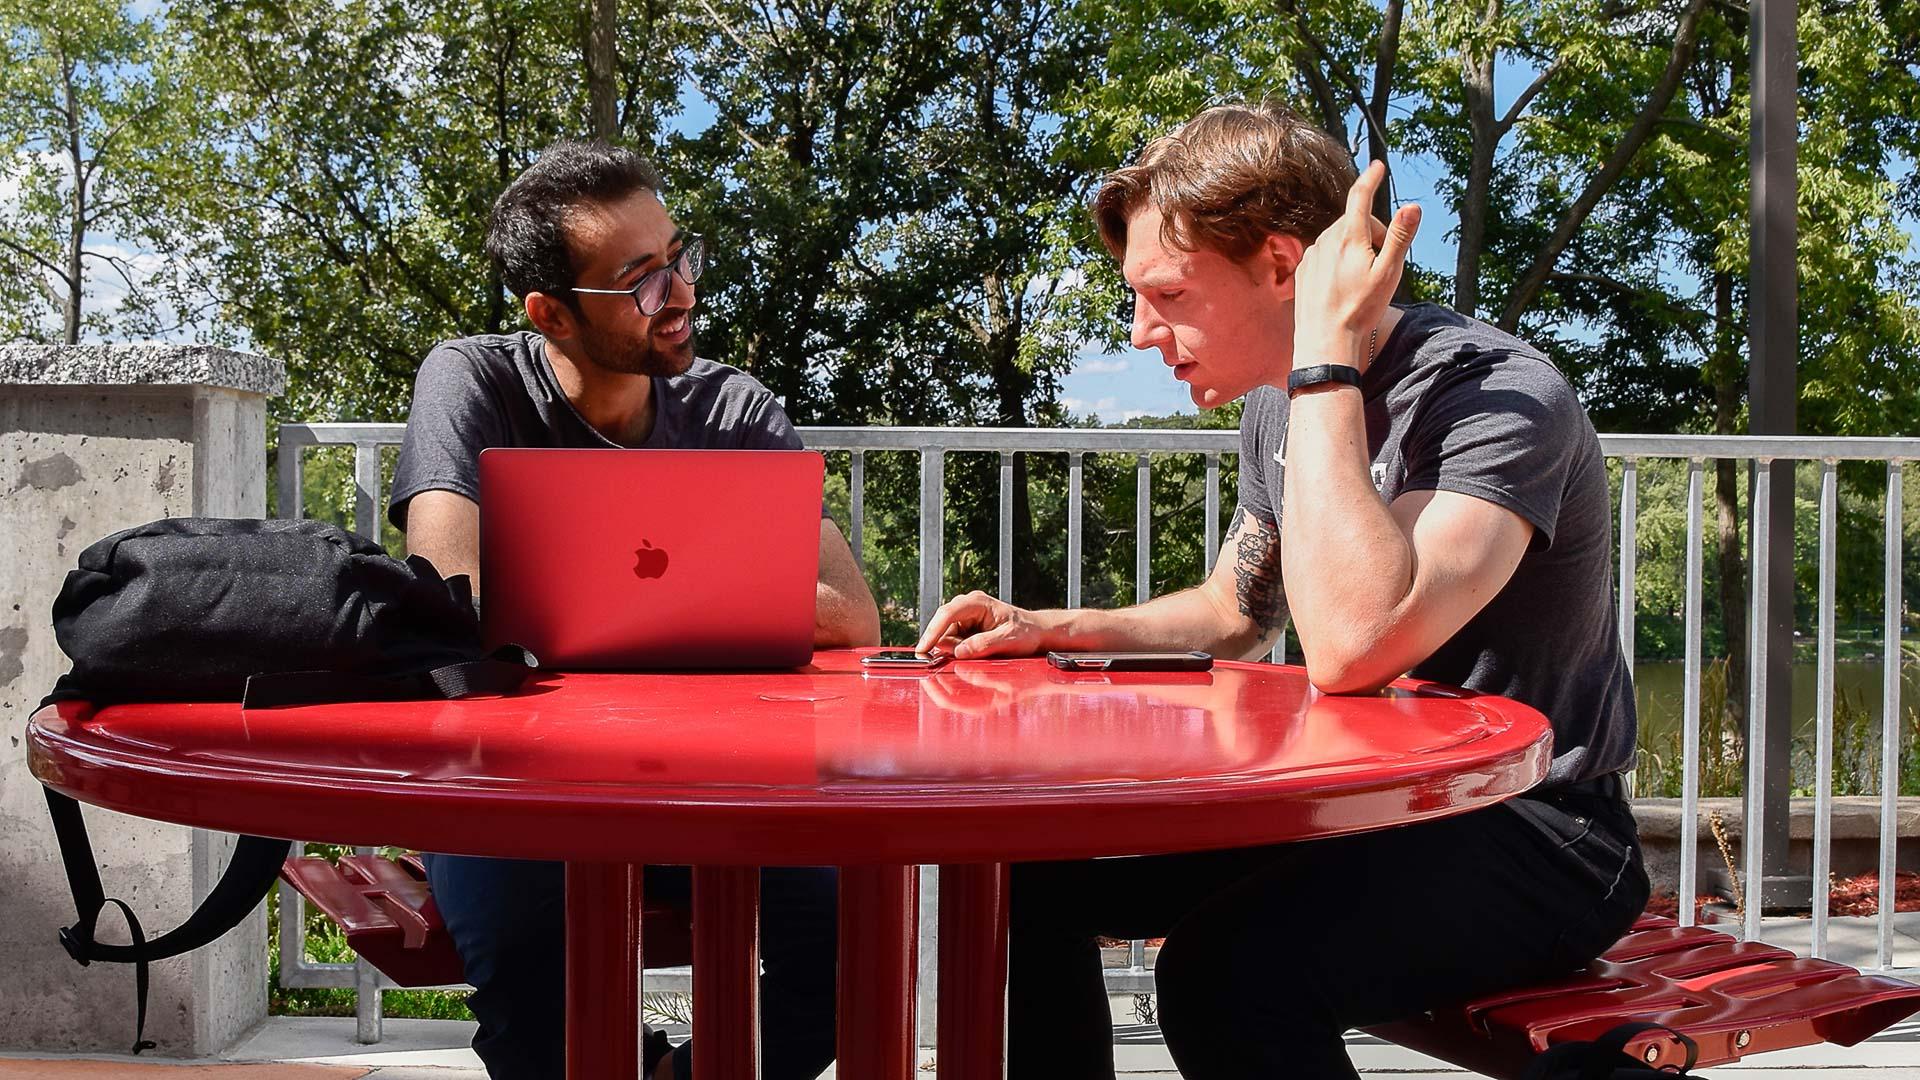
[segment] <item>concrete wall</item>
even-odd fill
[[[131,967],[109,963],[80,968],[58,947],[56,932],[75,915],[39,784],[28,771],[23,735],[31,710],[68,665],[54,638],[48,612],[65,574],[87,543],[122,528],[166,516],[263,516],[265,511],[265,405],[285,381],[280,362],[224,350],[170,346],[0,346],[0,737],[0,1049],[126,1051],[134,1038],[134,977]],[[264,908],[218,943],[153,966],[147,1032],[165,1056],[217,1052],[265,1017],[267,957]],[[230,837],[86,809],[106,892],[130,903],[150,936],[180,923],[216,881],[231,849]],[[126,941],[118,913],[110,908],[101,921],[103,939]]]
[[[1834,875],[1849,876],[1879,869],[1880,801],[1878,796],[1834,798],[1831,822],[1831,868]],[[1697,809],[1698,846],[1697,879],[1700,892],[1731,896],[1730,873],[1709,825],[1713,815],[1718,813],[1736,868],[1744,874],[1743,829],[1743,801],[1738,798],[1700,799]],[[1683,818],[1679,799],[1640,799],[1632,802],[1648,872],[1656,892],[1677,890],[1680,864],[1680,829]],[[1897,871],[1920,871],[1920,797],[1899,797],[1895,825]],[[1790,872],[1804,876],[1811,872],[1814,802],[1811,798],[1790,799]]]

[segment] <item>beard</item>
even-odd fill
[[[659,342],[651,332],[639,340],[602,334],[598,329],[583,326],[580,337],[588,361],[601,368],[619,373],[660,377],[678,376],[688,370],[695,356],[694,336],[690,332],[685,340],[672,343]],[[649,327],[671,322],[689,313],[689,308],[663,308],[651,319]]]

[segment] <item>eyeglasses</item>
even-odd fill
[[[705,253],[704,238],[698,234],[686,237],[678,254],[667,264],[643,276],[629,289],[602,289],[574,287],[569,290],[575,293],[605,295],[627,295],[632,298],[638,311],[642,316],[651,317],[663,309],[671,292],[672,276],[676,273],[691,286],[696,282],[704,271]]]

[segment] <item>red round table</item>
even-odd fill
[[[242,710],[236,703],[48,706],[29,725],[31,769],[45,784],[83,801],[130,814],[218,830],[453,853],[566,860],[569,1077],[633,1077],[638,1071],[640,863],[694,866],[694,1031],[706,1080],[757,1076],[757,867],[775,865],[841,866],[839,1075],[850,1080],[912,1077],[916,864],[940,864],[938,1065],[943,1078],[1003,1075],[1007,862],[1168,852],[1277,842],[1370,830],[1470,811],[1520,793],[1546,775],[1552,737],[1540,713],[1507,700],[1404,679],[1376,697],[1327,697],[1311,691],[1300,668],[1224,662],[1201,674],[1068,675],[1036,660],[958,662],[932,674],[865,674],[855,652],[822,652],[800,672],[543,674],[509,697]]]

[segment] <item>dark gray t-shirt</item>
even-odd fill
[[[444,342],[429,353],[417,375],[411,409],[389,501],[389,516],[395,526],[404,530],[407,501],[424,490],[448,490],[478,501],[478,456],[490,447],[573,448],[618,447],[585,421],[563,393],[544,354],[542,337],[530,331],[504,335],[484,335]],[[726,449],[803,449],[802,442],[777,399],[765,386],[736,368],[698,358],[685,374],[652,380],[656,420],[643,448]]]
[[[1388,503],[1406,491],[1439,490],[1468,494],[1510,509],[1534,525],[1534,536],[1509,583],[1411,675],[1515,699],[1539,709],[1550,721],[1556,742],[1546,787],[1624,770],[1632,761],[1637,717],[1629,670],[1618,641],[1612,598],[1611,514],[1604,460],[1595,430],[1568,382],[1537,349],[1486,324],[1434,305],[1403,308],[1402,318],[1363,377],[1364,409],[1374,484]],[[1248,394],[1243,415],[1239,505],[1276,527],[1280,513],[1289,400],[1279,388],[1261,387]]]

